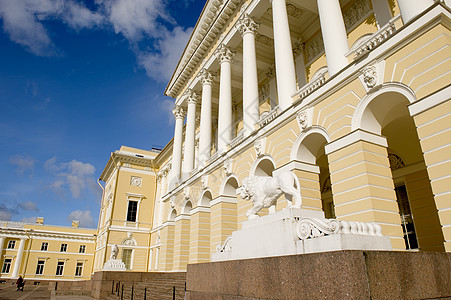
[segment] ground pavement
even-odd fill
[[[79,296],[59,295],[55,295],[55,291],[49,291],[47,285],[25,285],[24,291],[16,291],[16,285],[8,285],[3,282],[0,286],[0,300],[45,300],[49,299],[52,300],[91,300],[95,298],[84,296]]]

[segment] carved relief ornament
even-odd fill
[[[209,85],[213,84],[213,77],[212,73],[207,70],[208,69],[203,68],[198,75],[201,80],[203,86],[204,85],[209,84]]]
[[[265,152],[265,146],[266,138],[260,138],[262,139],[257,139],[254,143],[254,148],[256,152],[257,156],[260,156],[264,154]]]
[[[226,175],[230,175],[232,172],[233,159],[229,158],[224,161],[224,164],[223,164]]]
[[[141,186],[142,184],[142,178],[137,176],[131,176],[131,178],[130,185],[133,186]]]
[[[296,118],[301,129],[303,129],[307,128],[308,124],[308,114],[306,110],[304,110],[299,112],[298,111]]]

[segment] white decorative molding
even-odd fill
[[[361,130],[356,130],[330,143],[325,146],[325,154],[328,155],[334,152],[350,145],[359,141],[364,141],[384,147],[388,146],[386,137],[381,136],[376,134]]]
[[[133,186],[141,186],[142,184],[142,178],[137,176],[131,176],[130,185]]]
[[[271,111],[261,115],[260,119],[258,122],[258,127],[261,128],[268,124],[269,123],[273,120],[276,119],[279,114],[279,106],[274,107]]]
[[[221,252],[230,251],[232,250],[232,236],[228,236],[222,245],[220,244],[217,245],[216,250],[217,252]]]
[[[377,77],[376,67],[374,66],[367,66],[362,70],[363,80],[367,87],[370,89],[376,86],[378,82]]]
[[[398,15],[390,20],[390,21],[379,30],[373,34],[368,38],[366,42],[365,42],[354,50],[347,54],[346,57],[353,53],[354,55],[354,60],[358,59],[369,52],[374,48],[378,46],[388,39],[388,38],[392,36],[396,30],[395,23],[400,16]]]
[[[244,132],[242,129],[237,135],[230,143],[229,145],[230,149],[234,148],[235,147],[239,144],[244,140]]]
[[[321,33],[318,33],[315,37],[308,42],[306,43],[305,48],[307,63],[307,64],[313,62],[320,54],[324,53],[324,45],[322,35]]]
[[[183,189],[183,191],[184,199],[187,200],[190,198],[190,188],[189,186],[185,186]]]
[[[320,87],[326,82],[326,79],[324,74],[319,74],[318,77],[311,81],[305,85],[298,91],[294,95],[298,95],[298,100],[301,100],[305,98]]]

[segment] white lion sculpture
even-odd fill
[[[292,206],[300,208],[302,204],[302,200],[300,192],[300,184],[296,175],[292,172],[287,171],[273,177],[267,176],[252,176],[244,178],[241,187],[237,189],[237,193],[244,199],[253,201],[253,207],[247,211],[248,219],[253,219],[258,217],[257,213],[263,208],[269,208],[270,212],[275,212],[276,201],[283,193],[288,201],[288,207]]]

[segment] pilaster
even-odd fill
[[[237,206],[236,197],[226,196],[220,196],[212,201],[211,208],[211,221],[210,246],[211,244],[210,252],[212,253],[216,252],[216,246],[221,245],[225,241],[227,237],[231,235],[233,231],[237,230]]]
[[[190,233],[189,262],[190,264],[193,263],[210,262],[210,208],[199,206],[191,210]]]

